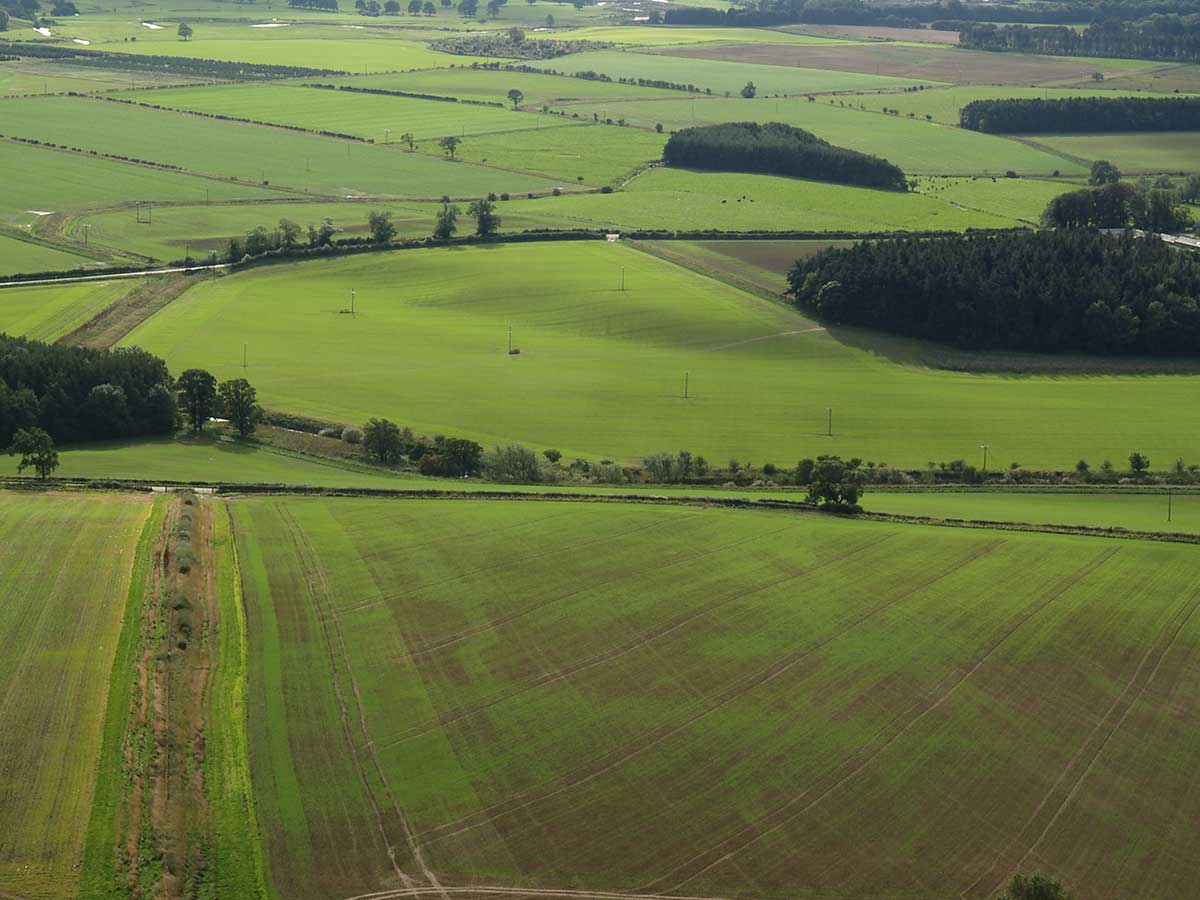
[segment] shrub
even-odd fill
[[[363,440],[364,434],[362,429],[354,426],[348,426],[341,431],[341,439],[347,443],[354,445],[361,444]]]

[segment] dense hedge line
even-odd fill
[[[960,30],[960,46],[970,49],[1056,55],[1143,59],[1179,62],[1200,62],[1200,14],[1184,17],[1159,16],[1136,22],[1123,22],[1108,20],[1089,26],[1081,32],[1066,26],[1032,27],[1022,25],[973,24]]]
[[[806,131],[785,124],[742,122],[688,128],[672,134],[663,151],[664,161],[669,165],[703,169],[776,174],[900,191],[908,190],[904,172],[893,164],[873,156],[834,146]]]
[[[467,99],[450,96],[435,95],[386,89],[357,87],[345,85],[336,85],[320,83],[306,83],[304,87],[327,90],[335,90],[344,92],[398,97],[481,106],[505,108],[505,104],[495,101],[486,101]]]
[[[1111,132],[1200,130],[1200,97],[1145,98],[1141,97],[1073,97],[1057,99],[1010,99],[976,100],[965,105],[960,112],[960,123],[964,128],[991,133],[1104,133]]]
[[[615,44],[605,41],[546,39],[527,41],[522,34],[518,40],[508,31],[443,38],[432,41],[428,44],[431,49],[455,55],[495,57],[510,59],[548,59],[571,54],[612,48]]]
[[[869,326],[967,348],[1062,353],[1134,354],[1152,356],[1200,355],[1200,255],[1179,252],[1157,239],[1075,230],[899,239],[862,243],[846,249],[828,249],[807,260],[798,261],[789,275],[789,293],[797,305],[827,322]]]
[[[173,433],[176,420],[175,396],[165,362],[138,348],[107,350],[59,346],[0,334],[0,447],[7,447],[16,429],[37,426],[43,428],[57,441],[101,440],[136,435]]]
[[[1115,182],[1096,188],[1087,188],[1062,194],[1052,199],[1043,213],[1043,224],[1056,228],[1088,228],[1119,229],[1133,227],[1156,233],[1177,233],[1189,230],[1194,225],[1192,214],[1176,190],[1123,182]]]

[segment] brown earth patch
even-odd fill
[[[1090,79],[1097,64],[1063,57],[1051,57],[967,50],[951,47],[916,47],[882,43],[857,45],[797,45],[762,44],[704,45],[666,48],[656,52],[678,57],[834,70],[959,84],[1028,84]]]

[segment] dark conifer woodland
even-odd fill
[[[1177,250],[1157,239],[1077,230],[893,239],[861,243],[849,248],[830,249],[796,264],[789,275],[789,293],[797,305],[827,323],[868,326],[967,348],[1039,352],[1175,356],[1200,354],[1200,256]]]
[[[905,175],[897,166],[877,157],[832,145],[807,131],[784,124],[741,122],[688,128],[672,134],[664,149],[664,160],[668,165],[703,169],[774,174],[898,191],[908,190]]]
[[[1076,97],[1056,99],[1011,99],[975,100],[965,105],[960,113],[960,123],[964,128],[991,133],[1093,133],[1200,130],[1200,97],[1145,98],[1133,97]]]

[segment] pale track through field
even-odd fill
[[[916,701],[834,769],[829,770],[823,778],[835,780],[802,806],[795,808],[821,786],[821,779],[801,792],[728,837],[661,876],[635,889],[639,891],[652,891],[656,885],[672,882],[671,891],[677,891],[720,864],[733,861],[734,857],[808,812],[853,780],[897,741],[927,716],[939,709],[969,679],[984,666],[1005,643],[1035,616],[1104,565],[1120,548],[1111,548],[1084,565],[1046,598],[1025,611],[991,644],[957,666],[923,697]],[[970,665],[949,687],[942,689],[946,679],[961,669],[963,665]]]
[[[579,768],[547,783],[558,787],[533,797],[517,797],[498,802],[472,814],[436,827],[419,835],[428,844],[464,833],[590,782],[688,728],[755,689],[774,680],[813,654],[839,639],[858,626],[941,580],[986,556],[1003,544],[1001,539],[975,550],[966,557],[923,583],[866,610],[848,622],[844,622],[802,648],[789,653],[732,684],[724,691],[707,700],[707,705],[681,722],[659,727],[623,743],[586,767]],[[846,554],[842,559],[882,542],[877,540],[867,547]]]
[[[890,534],[882,538],[867,542],[849,553],[784,574],[748,591],[738,591],[689,610],[651,628],[615,648],[596,654],[556,670],[544,673],[530,682],[479,703],[444,711],[437,716],[416,725],[381,745],[385,748],[392,747],[475,716],[502,703],[508,702],[539,688],[565,680],[594,667],[608,663],[675,633],[707,615],[731,603],[807,576],[887,538]]]
[[[403,812],[397,806],[366,731],[366,724],[358,688],[348,664],[344,642],[335,615],[324,610],[320,595],[324,596],[326,606],[330,600],[323,573],[308,541],[299,525],[282,503],[275,503],[276,514],[287,531],[296,559],[304,573],[309,595],[315,609],[331,666],[334,690],[339,706],[343,733],[365,794],[370,802],[383,843],[393,871],[406,889],[417,888],[417,883],[400,867],[384,821],[383,813],[368,780],[353,739],[349,711],[343,690],[329,625],[331,619],[341,645],[341,653],[355,699],[360,727],[364,733],[371,759],[401,827],[409,853],[435,892],[441,889],[436,876],[428,869],[413,839]]]
[[[1187,597],[1166,621],[1146,650],[1134,672],[1102,717],[1098,720],[1024,824],[992,862],[960,895],[964,899],[972,895],[987,877],[1016,846],[1028,830],[1033,826],[1083,758],[1087,750],[1099,738],[1098,744],[1045,825],[1015,865],[1008,867],[983,896],[992,896],[1015,874],[1019,872],[1044,840],[1075,796],[1107,746],[1155,678],[1164,659],[1179,635],[1200,606],[1200,589]],[[1142,677],[1153,657],[1154,661],[1145,678]]]
[[[709,895],[673,895],[574,889],[565,889],[522,887],[509,887],[494,885],[477,885],[473,886],[444,886],[439,893],[444,895],[524,897],[559,898],[566,900],[735,900],[731,898]],[[434,889],[418,887],[380,891],[350,896],[342,900],[398,900],[435,893]]]
[[[804,329],[785,331],[742,340],[710,348],[709,352],[716,352],[783,337],[801,335],[827,331],[824,326],[815,326]]]

